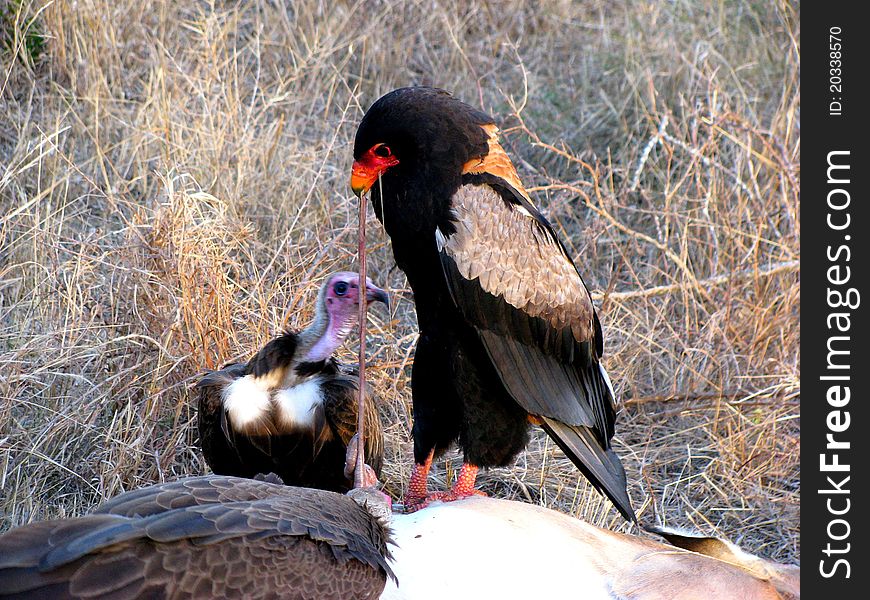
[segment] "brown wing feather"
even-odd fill
[[[103,512],[77,519],[38,523],[0,536],[0,596],[19,593],[24,597],[80,598],[98,595],[122,598],[162,597],[235,597],[348,598],[377,598],[383,589],[388,572],[387,533],[383,526],[352,500],[340,494],[228,477],[211,476],[182,480],[125,494],[101,507]]]
[[[491,185],[463,185],[451,199],[457,231],[451,235],[442,237],[442,250],[455,261],[462,276],[469,280],[477,279],[486,292],[499,297],[530,316],[543,318],[555,329],[569,328],[578,342],[590,340],[594,335],[594,310],[589,293],[575,267],[555,237],[541,221],[541,217],[523,206],[508,204]]]
[[[504,181],[523,197],[531,203],[531,199],[524,188],[513,164],[509,157],[499,142],[499,128],[494,124],[487,124],[481,126],[487,135],[488,153],[482,156],[473,158],[464,164],[461,174],[489,174],[499,178]]]
[[[635,519],[626,490],[626,478],[622,465],[610,446],[616,415],[612,387],[598,360],[603,350],[600,325],[589,292],[556,233],[530,200],[510,160],[497,140],[498,130],[494,125],[486,125],[489,153],[465,163],[463,183],[451,199],[451,221],[435,233],[449,292],[462,315],[474,326],[509,395],[538,421],[598,490],[606,494],[629,521]]]
[[[104,503],[93,510],[91,514],[110,514],[131,517],[143,517],[185,507],[262,500],[283,495],[295,496],[297,488],[280,486],[266,481],[226,476],[208,475],[197,477],[189,477],[124,493]]]

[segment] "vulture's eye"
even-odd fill
[[[385,158],[392,156],[392,153],[389,147],[383,144],[378,144],[373,150],[374,154],[380,157]]]
[[[345,282],[339,282],[334,285],[334,291],[337,296],[344,296],[347,292],[348,288],[348,284]]]

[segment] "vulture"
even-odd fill
[[[213,475],[176,480],[121,494],[83,517],[31,523],[0,535],[0,598],[33,599],[110,598],[114,600],[154,598],[197,598],[376,599],[381,595],[391,571],[387,522],[389,511],[381,493],[370,487],[353,490],[353,498],[335,492],[286,486],[273,474],[259,480]]]
[[[532,203],[499,139],[499,131],[492,118],[438,89],[415,87],[394,90],[377,100],[365,114],[355,135],[351,187],[359,197],[370,190],[374,212],[389,236],[397,266],[404,272],[413,291],[419,330],[412,371],[414,466],[405,500],[407,510],[421,509],[433,500],[447,501],[480,493],[473,487],[479,467],[507,466],[527,444],[530,424],[540,425],[595,487],[606,495],[628,521],[637,521],[627,495],[624,468],[611,447],[616,414],[613,385],[600,361],[603,351],[602,327],[587,289],[568,252],[551,225]],[[464,463],[450,492],[427,493],[427,477],[431,460],[456,441],[464,453]]]
[[[358,322],[360,289],[357,273],[339,272],[330,276],[319,290],[313,323],[299,333],[287,332],[268,343],[249,362],[233,364],[207,374],[198,383],[198,426],[203,454],[209,467],[217,474],[251,478],[258,474],[275,473],[288,485],[324,489],[342,493],[351,489],[353,481],[343,472],[347,447],[356,430],[358,410],[358,378],[356,372],[336,361],[332,355]],[[376,476],[380,471],[383,453],[382,433],[373,398],[368,394],[365,402],[366,458]],[[367,280],[364,294],[367,302],[378,301],[388,304],[387,293]]]

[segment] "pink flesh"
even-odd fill
[[[326,331],[305,356],[305,362],[317,362],[329,358],[341,344],[346,336],[348,331],[353,325],[353,316],[349,317],[339,318],[330,315],[329,324]]]
[[[367,464],[363,464],[364,473],[362,479],[362,487],[376,487],[379,483],[377,476],[372,467]]]

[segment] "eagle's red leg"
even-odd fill
[[[432,450],[425,461],[421,464],[415,463],[413,468],[404,502],[406,512],[413,512],[426,506],[429,502],[427,480],[434,454],[434,450]]]
[[[487,496],[484,492],[475,489],[475,480],[480,467],[467,463],[463,463],[456,481],[449,492],[437,492],[427,493],[427,478],[432,460],[431,452],[425,463],[415,465],[409,484],[409,488],[405,500],[405,512],[410,513],[426,507],[434,501],[448,502],[475,495]]]
[[[486,496],[485,492],[475,489],[475,480],[480,467],[467,463],[463,463],[456,481],[453,486],[447,497],[442,499],[442,501],[450,501],[474,495]]]

